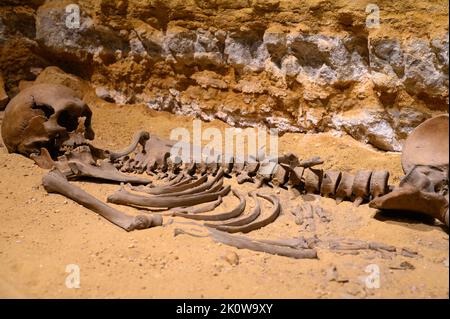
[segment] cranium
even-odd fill
[[[91,140],[95,137],[91,125],[92,111],[79,97],[76,92],[65,86],[50,84],[37,84],[23,90],[9,102],[6,108],[1,132],[4,143],[10,153],[19,153],[29,157],[40,153],[41,148],[47,149],[53,158],[57,157],[64,146],[74,146],[83,142],[85,138]]]

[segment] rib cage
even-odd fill
[[[386,194],[390,189],[388,182],[390,173],[385,170],[374,171],[366,170],[359,170],[354,174],[333,170],[325,170],[315,167],[324,162],[318,157],[301,161],[293,154],[288,154],[280,157],[275,160],[256,160],[252,162],[236,163],[231,156],[230,161],[224,162],[221,155],[215,160],[207,159],[199,163],[192,162],[184,163],[174,163],[171,159],[169,149],[157,153],[145,151],[147,144],[142,152],[137,152],[132,156],[125,156],[115,161],[114,165],[123,172],[142,174],[144,172],[150,175],[171,180],[181,172],[190,176],[207,174],[215,176],[221,167],[226,177],[235,176],[238,184],[249,182],[255,183],[257,189],[264,184],[274,187],[279,187],[291,189],[295,188],[304,194],[315,194],[336,199],[337,203],[347,200],[352,201],[357,206],[372,199]],[[152,143],[153,148],[158,146]]]

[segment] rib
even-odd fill
[[[191,187],[183,191],[177,192],[173,192],[165,194],[161,194],[160,196],[181,196],[195,194],[202,192],[212,187],[212,185],[215,185],[219,180],[223,180],[223,171],[224,170],[220,169],[215,177],[209,181],[200,185],[196,187]]]
[[[148,196],[136,195],[128,192],[122,189],[109,196],[107,201],[112,203],[126,205],[133,205],[147,207],[153,207],[157,208],[160,207],[169,208],[191,206],[216,200],[220,197],[218,196],[224,197],[230,190],[230,186],[228,185],[217,192],[211,193],[197,194],[189,196],[177,197]]]
[[[162,225],[162,217],[158,215],[146,215],[130,216],[111,207],[89,194],[83,190],[68,182],[65,176],[58,169],[53,169],[43,177],[43,185],[47,192],[60,194],[68,198],[97,213],[114,224],[128,231],[147,228]]]
[[[243,236],[232,235],[218,230],[213,228],[207,228],[212,238],[217,242],[238,248],[239,249],[247,249],[277,255],[293,258],[300,259],[311,258],[317,258],[317,254],[316,250],[312,249],[296,249],[289,247],[270,244],[251,239]]]
[[[260,214],[261,210],[259,201],[254,193],[251,194],[255,202],[255,206],[251,212],[251,213],[246,216],[245,216],[228,221],[227,221],[220,223],[213,224],[209,223],[205,223],[205,226],[216,228],[219,226],[240,226],[251,223],[253,221],[257,219]]]
[[[232,190],[234,195],[239,198],[240,202],[237,207],[232,210],[228,212],[217,214],[208,214],[210,215],[202,214],[192,214],[192,215],[180,212],[175,212],[173,216],[177,216],[195,220],[214,221],[220,221],[225,220],[236,217],[242,214],[245,209],[246,203],[245,197],[239,192],[233,189]]]
[[[191,183],[186,183],[189,181],[182,181],[179,183],[175,185],[171,186],[166,185],[149,188],[135,187],[131,187],[131,190],[141,192],[152,195],[156,195],[169,194],[181,192],[185,190],[191,189],[203,183],[207,180],[207,176],[203,175],[198,179]]]
[[[230,233],[234,233],[238,232],[247,233],[256,230],[265,226],[271,223],[276,220],[280,213],[281,209],[280,201],[276,196],[272,195],[266,195],[258,193],[257,192],[257,196],[261,197],[273,203],[274,207],[273,211],[265,218],[260,219],[248,224],[240,226],[217,226],[216,229]]]
[[[217,207],[223,202],[222,197],[219,197],[217,200],[209,203],[200,207],[187,207],[177,208],[171,211],[173,212],[172,216],[177,216],[176,213],[194,214],[198,214],[211,211],[215,209]]]
[[[361,250],[365,249],[378,250],[383,250],[391,252],[395,252],[397,250],[396,247],[382,243],[378,242],[368,242],[360,240],[353,239],[347,238],[338,238],[334,239],[331,239],[325,242],[331,250]]]
[[[273,245],[290,247],[296,249],[301,248],[305,249],[306,248],[310,248],[308,245],[307,241],[302,237],[298,238],[283,239],[271,240],[257,240],[260,242]]]

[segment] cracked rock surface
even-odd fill
[[[339,130],[383,150],[400,151],[406,135],[419,123],[435,114],[448,111],[448,4],[443,1],[432,2],[418,1],[413,6],[405,1],[380,4],[380,28],[368,28],[365,23],[367,16],[363,4],[340,1],[303,1],[299,3],[285,0],[203,1],[109,1],[79,0],[81,18],[79,28],[68,28],[66,7],[71,1],[32,1],[27,5],[8,0],[0,8],[0,63],[8,95],[15,95],[21,82],[35,79],[40,70],[48,66],[57,66],[68,72],[82,77],[103,90],[103,95],[119,104],[144,103],[153,109],[194,116],[207,120],[219,119],[235,126],[250,126],[263,125],[277,128],[282,132],[317,132]]]

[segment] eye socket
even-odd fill
[[[42,111],[47,118],[48,118],[55,113],[54,109],[49,105],[41,103],[36,103],[33,97],[33,100],[31,108],[33,109]]]
[[[58,125],[59,125],[65,128],[70,132],[72,132],[76,130],[78,126],[78,116],[69,110],[65,110],[60,113],[58,118],[57,121]]]

